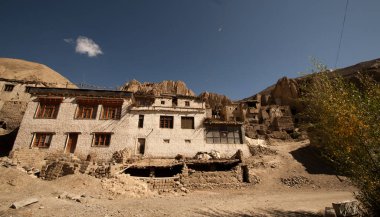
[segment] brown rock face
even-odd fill
[[[209,107],[214,110],[220,109],[225,106],[228,105],[232,104],[232,102],[227,96],[219,94],[206,92],[204,92],[200,94],[199,97],[204,100]]]
[[[16,80],[24,81],[39,82],[44,84],[49,87],[58,87],[65,88],[63,87],[73,88],[77,88],[76,85],[69,81],[69,80],[50,68],[42,64],[27,61],[18,59],[0,58],[0,78]]]
[[[122,86],[121,90],[128,91],[135,93],[149,94],[153,95],[166,94],[172,94],[190,96],[195,96],[194,92],[188,88],[187,88],[186,84],[182,81],[177,81],[165,80],[161,82],[157,83],[148,82],[140,83],[139,81],[135,80],[131,80]]]
[[[294,100],[298,99],[299,95],[299,87],[298,82],[294,79],[290,79],[286,77],[282,77],[284,78],[279,79],[271,93],[272,98],[277,105],[292,105],[294,102]]]

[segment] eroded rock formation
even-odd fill
[[[123,85],[120,90],[128,91],[136,93],[147,94],[155,95],[164,94],[173,94],[189,96],[195,96],[194,92],[191,89],[187,88],[186,84],[182,81],[177,81],[165,80],[161,82],[156,83],[150,82],[146,82],[140,83],[139,81],[135,80],[131,80]]]

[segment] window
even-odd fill
[[[190,101],[185,101],[185,106],[188,107],[190,106]]]
[[[194,117],[181,117],[181,128],[184,129],[194,129]]]
[[[52,139],[53,133],[35,133],[34,140],[32,144],[32,147],[45,148],[49,148]]]
[[[161,105],[164,105],[165,103],[166,102],[162,100],[161,103]]]
[[[173,106],[177,106],[178,104],[178,99],[177,98],[173,98],[172,100],[172,104]]]
[[[171,128],[172,130],[173,126],[173,116],[160,116],[160,128]]]
[[[163,139],[163,142],[166,143],[170,143],[170,139]]]
[[[209,143],[213,143],[232,144],[242,144],[240,127],[236,126],[219,126],[217,127],[207,127],[206,136],[206,142]]]
[[[57,118],[58,111],[59,109],[59,105],[61,105],[57,103],[41,102],[40,102],[38,110],[36,116],[36,118],[40,118],[53,119]]]
[[[139,115],[138,126],[138,128],[143,128],[144,122],[144,115]]]
[[[94,134],[93,147],[108,147],[110,145],[111,133],[96,133]]]
[[[121,115],[121,106],[111,106],[103,105],[103,111],[102,109],[101,119],[120,119]]]
[[[98,105],[89,105],[79,104],[78,107],[76,115],[76,119],[95,119],[96,117],[96,116]]]
[[[31,87],[30,86],[26,86],[25,88],[25,92],[28,93],[30,92]]]
[[[10,84],[6,84],[4,88],[4,91],[11,92],[13,89],[15,85]]]

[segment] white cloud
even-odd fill
[[[83,36],[79,36],[76,40],[76,46],[75,50],[77,53],[84,54],[88,55],[88,57],[95,57],[103,53],[99,45],[95,43],[92,39]],[[64,39],[66,43],[71,43],[70,40],[66,41],[66,39]]]
[[[70,44],[74,42],[75,41],[71,38],[62,39],[65,40],[63,41]]]

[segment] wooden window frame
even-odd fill
[[[94,134],[93,138],[92,147],[109,147],[111,143],[111,137],[112,133],[107,133],[101,132],[103,133],[92,133]]]
[[[186,117],[181,117],[181,129],[194,129],[194,117],[188,117],[184,116]],[[187,121],[189,121],[190,120],[192,121],[191,126],[187,126],[186,120]]]
[[[109,120],[111,119],[116,120],[120,120],[121,116],[121,106],[109,105],[103,105],[102,108],[101,118],[99,119],[105,120]]]
[[[96,119],[98,107],[98,104],[78,104],[77,111],[75,115],[75,119],[86,120],[92,120]]]
[[[34,148],[41,148],[48,149],[50,147],[53,135],[54,135],[54,133],[48,132],[38,132],[34,133],[32,145],[31,147]]]
[[[174,123],[174,116],[160,116],[160,120],[159,127],[162,128],[173,129]]]
[[[224,144],[242,144],[242,138],[241,129],[239,129],[239,127],[228,126],[226,127],[211,127],[206,130],[206,143],[211,144],[219,144],[217,143]],[[212,139],[212,142],[208,142],[211,141]]]
[[[4,89],[5,92],[12,92],[15,86],[14,84],[5,84]]]
[[[40,102],[36,113],[35,118],[40,119],[56,119],[57,117],[60,106],[60,103],[54,103],[44,102]]]

